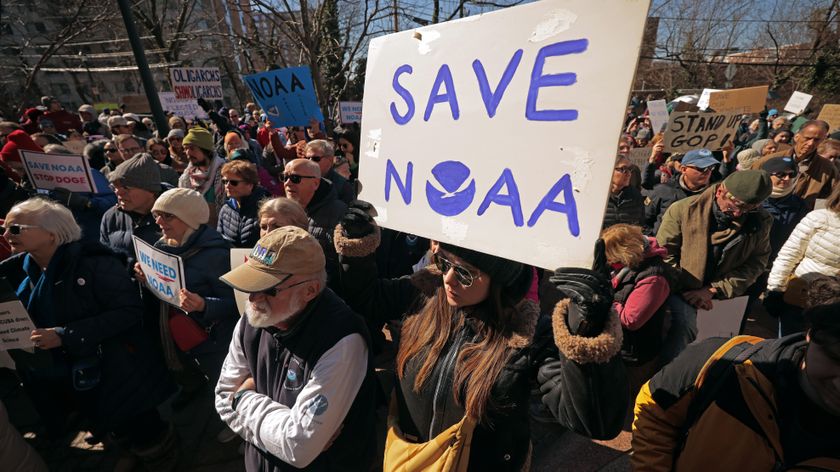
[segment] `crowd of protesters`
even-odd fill
[[[87,442],[101,442],[148,470],[178,470],[182,452],[177,432],[161,405],[179,412],[212,390],[216,411],[207,411],[219,442],[241,440],[246,470],[529,470],[532,452],[530,421],[545,421],[596,439],[614,438],[633,414],[633,466],[639,470],[700,469],[713,456],[734,470],[840,469],[840,135],[823,121],[809,120],[795,127],[775,110],[744,117],[737,137],[719,150],[693,149],[683,154],[665,152],[663,135],[652,130],[643,102],[633,101],[614,160],[602,235],[595,245],[593,269],[561,268],[551,272],[473,250],[378,227],[372,206],[355,198],[360,188],[358,127],[323,131],[319,123],[279,129],[251,102],[241,112],[199,101],[210,119],[170,116],[166,134],[135,114],[83,105],[74,115],[50,96],[16,120],[0,121],[0,206],[4,219],[0,275],[31,316],[33,350],[11,349],[16,375],[40,417],[39,441],[59,448],[69,431],[88,431]],[[778,320],[778,339],[743,338],[698,340],[698,318],[720,301],[746,295]],[[94,192],[34,189],[23,168],[20,151],[84,155],[92,169]],[[185,285],[175,306],[156,298],[135,252],[134,237],[183,260]],[[11,426],[0,402],[0,462],[44,471],[44,463]],[[231,268],[231,248],[250,249],[246,263]],[[629,154],[640,147],[650,154],[644,166],[633,165]],[[243,313],[236,307],[235,290],[248,294]]]

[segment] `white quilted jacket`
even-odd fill
[[[815,273],[833,276],[840,275],[840,213],[825,209],[809,212],[799,223],[783,246],[773,264],[768,281],[768,290],[777,291],[785,291],[791,273],[799,277]]]

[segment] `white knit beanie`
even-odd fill
[[[158,197],[154,204],[151,212],[163,212],[173,214],[194,230],[198,228],[201,224],[206,224],[209,220],[209,206],[201,194],[194,190],[183,188],[174,188],[165,192]]]

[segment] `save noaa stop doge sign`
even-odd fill
[[[363,109],[361,164],[362,197],[376,207],[381,225],[543,267],[591,265],[593,246],[601,227],[619,137],[650,1],[618,0],[609,2],[609,15],[600,2],[561,0],[535,3],[377,38],[370,42]]]

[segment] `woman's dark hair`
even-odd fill
[[[106,139],[103,139],[92,142],[84,147],[83,154],[87,159],[92,169],[100,169],[105,166],[107,162],[104,146],[110,141]]]
[[[349,129],[345,129],[336,133],[335,138],[336,145],[339,139],[344,139],[351,143],[354,149],[353,153],[358,163],[359,158],[360,150],[359,151],[360,139],[359,134]],[[337,146],[336,152],[337,156],[340,152],[343,156],[343,152]]]

